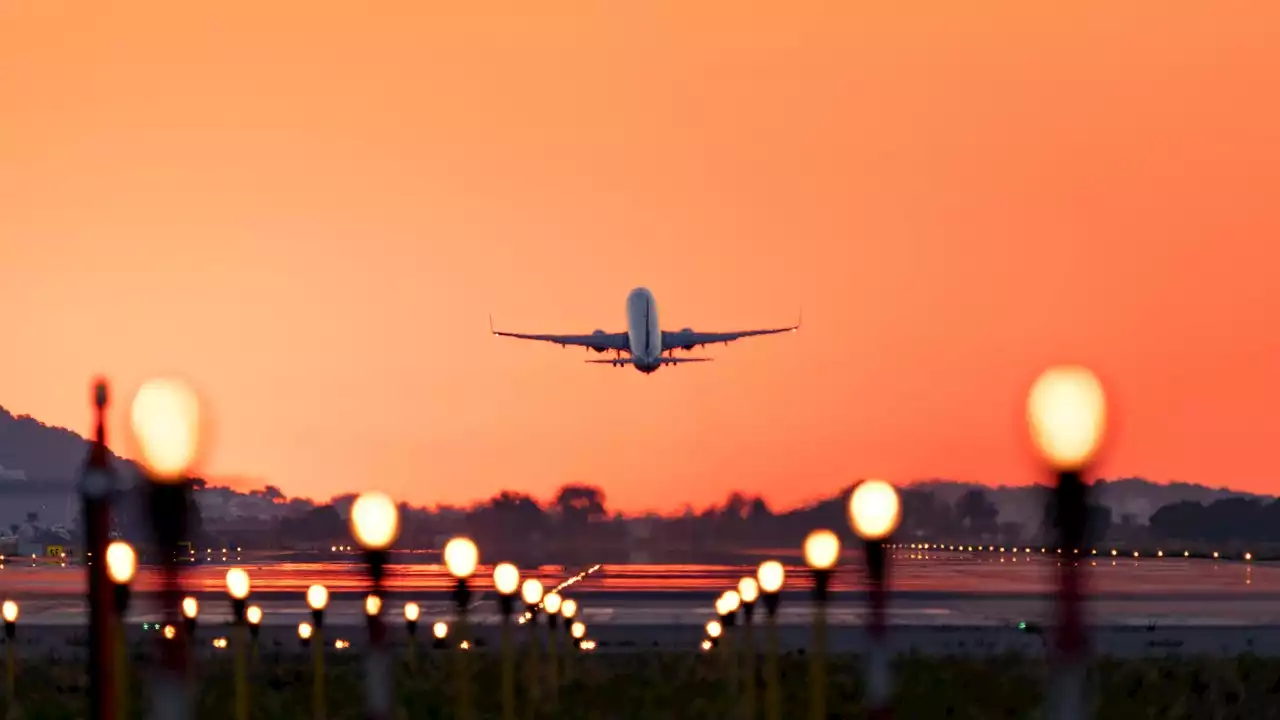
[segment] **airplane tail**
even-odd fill
[[[672,365],[681,363],[700,362],[708,362],[714,360],[710,358],[671,357],[664,356],[660,359],[661,365]],[[635,363],[634,358],[630,357],[625,358],[605,359],[599,359],[585,360],[586,363],[599,364],[608,364],[616,366],[626,365]]]

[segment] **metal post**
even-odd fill
[[[94,720],[115,720],[117,713],[113,696],[116,688],[115,674],[121,670],[116,667],[112,639],[113,631],[112,592],[105,559],[110,531],[110,496],[116,485],[108,460],[105,433],[105,410],[108,400],[108,389],[105,381],[98,380],[94,387],[95,438],[81,480],[82,512],[89,612],[89,651],[88,655],[89,713]]]
[[[1086,640],[1083,616],[1083,597],[1082,580],[1077,553],[1084,543],[1087,519],[1087,490],[1080,471],[1061,471],[1059,475],[1054,497],[1056,516],[1064,558],[1059,564],[1060,589],[1057,608],[1058,624],[1055,640],[1055,665],[1049,690],[1050,716],[1054,720],[1082,720],[1088,716],[1086,700]]]
[[[379,602],[378,613],[369,615],[369,631],[370,645],[366,660],[367,702],[367,713],[370,720],[391,720],[391,693],[390,678],[391,672],[386,651],[386,627],[383,617],[383,603]],[[383,596],[383,577],[387,556],[386,551],[375,551],[367,552],[373,594],[382,600]]]
[[[891,662],[887,640],[887,556],[883,541],[867,541],[865,547],[869,578],[868,599],[870,614],[867,630],[868,650],[866,669],[868,716],[871,720],[887,720],[892,717],[891,694]]]

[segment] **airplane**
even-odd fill
[[[626,309],[628,329],[624,332],[609,333],[598,329],[588,335],[523,334],[494,330],[490,315],[490,331],[496,336],[551,342],[565,347],[578,345],[601,354],[613,350],[616,358],[605,360],[587,360],[586,363],[609,364],[616,367],[630,365],[642,373],[649,374],[663,366],[694,362],[708,362],[711,358],[674,357],[676,349],[688,351],[714,343],[725,343],[745,337],[793,332],[799,329],[800,324],[784,328],[727,332],[696,332],[689,327],[675,332],[659,329],[656,304],[652,292],[643,286],[630,291],[626,301]],[[625,351],[630,357],[621,357]]]

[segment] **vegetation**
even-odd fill
[[[569,678],[562,667],[558,707],[552,708],[545,685],[540,703],[526,702],[526,675],[517,667],[520,718],[600,719],[649,718],[687,719],[732,717],[725,703],[745,693],[729,693],[722,657],[715,654],[666,654],[646,653],[576,655]],[[1156,659],[1099,662],[1094,669],[1099,720],[1146,718],[1275,718],[1274,698],[1280,693],[1280,659],[1244,656],[1230,659]],[[965,659],[914,656],[900,659],[896,668],[898,718],[1040,718],[1046,669],[1042,662],[1021,657]],[[250,673],[252,717],[266,719],[311,718],[311,666],[304,655],[265,655],[258,659]],[[86,717],[83,664],[47,661],[18,668],[18,698],[22,719],[39,720]],[[430,652],[419,655],[416,673],[402,660],[397,676],[398,718],[454,718],[454,677],[451,654]],[[327,719],[363,718],[363,671],[359,655],[330,652],[327,673]],[[233,717],[230,655],[209,659],[198,670],[197,717],[222,720]],[[829,716],[853,720],[864,717],[857,658],[835,656],[829,664]],[[499,663],[495,653],[470,655],[477,719],[500,717]],[[783,718],[806,716],[808,658],[794,654],[781,659]],[[146,673],[134,673],[130,717],[143,717]],[[0,699],[0,717],[8,717],[8,698]],[[756,698],[763,702],[763,684]]]

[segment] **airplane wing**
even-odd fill
[[[797,331],[802,324],[798,321],[796,325],[782,328],[750,330],[729,332],[699,332],[690,330],[674,331],[662,331],[662,346],[664,350],[678,348],[691,349],[698,346],[717,343],[725,343],[742,338],[755,336],[777,334]]]
[[[513,333],[493,330],[492,319],[490,317],[490,328],[493,335],[497,336],[549,342],[565,346],[580,346],[601,351],[612,350],[629,352],[630,348],[628,336],[626,332],[608,333],[598,331],[590,334],[578,335],[535,334]]]

